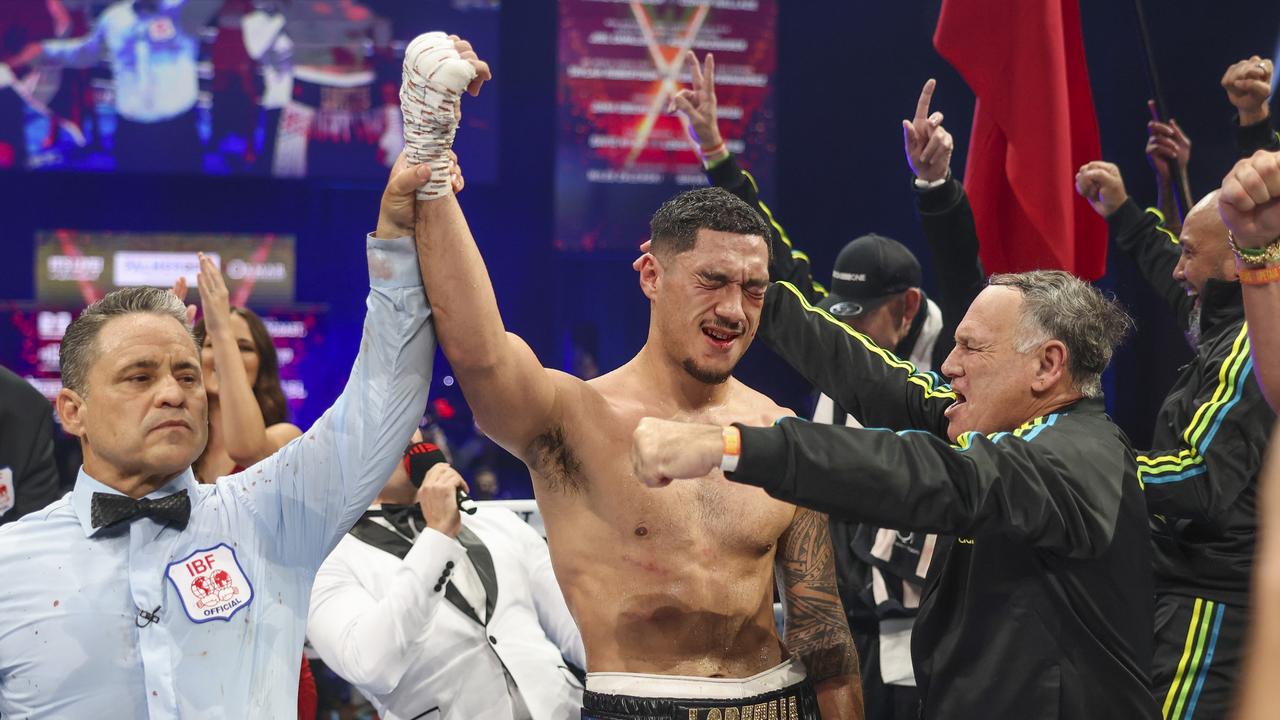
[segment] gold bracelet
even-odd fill
[[[1228,228],[1228,244],[1238,263],[1246,265],[1256,266],[1280,263],[1280,237],[1262,247],[1243,247],[1238,244],[1232,231]]]
[[[1271,265],[1257,268],[1246,268],[1239,270],[1238,274],[1240,282],[1244,285],[1257,286],[1266,285],[1275,282],[1280,281],[1280,266]]]

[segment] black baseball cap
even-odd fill
[[[920,264],[910,250],[896,240],[876,234],[867,234],[853,240],[842,249],[835,262],[829,294],[819,302],[818,306],[836,317],[855,318],[875,310],[886,301],[910,288],[922,286],[922,272]]]

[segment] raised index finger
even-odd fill
[[[931,78],[924,84],[918,100],[915,116],[915,122],[924,122],[928,117],[932,95],[936,86],[936,80]]]
[[[712,53],[708,52],[705,58],[705,86],[706,90],[709,95],[714,95],[715,87],[715,68],[714,57]]]

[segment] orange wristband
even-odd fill
[[[1243,268],[1238,271],[1239,279],[1242,284],[1255,286],[1266,285],[1275,282],[1280,281],[1280,267],[1275,265],[1258,268]]]
[[[724,472],[733,472],[737,467],[741,452],[741,437],[740,430],[735,426],[727,426],[722,430],[723,444],[722,458],[720,466]]]
[[[705,163],[711,159],[716,158],[722,154],[728,155],[728,151],[726,143],[722,141],[720,143],[710,148],[699,147],[699,153]]]

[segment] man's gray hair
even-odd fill
[[[146,313],[175,318],[185,329],[187,325],[186,308],[182,301],[170,291],[148,287],[135,287],[114,291],[89,306],[67,327],[60,345],[60,367],[63,386],[83,396],[87,394],[87,376],[96,358],[95,346],[97,337],[103,326],[113,318],[138,313]]]
[[[1024,273],[993,275],[987,283],[991,286],[1009,287],[1019,291],[1023,298],[1021,317],[1015,333],[1015,349],[1019,352],[1027,352],[1049,340],[1056,339],[1066,346],[1068,353],[1068,367],[1075,389],[1088,399],[1102,396],[1101,376],[1107,367],[1117,346],[1122,342],[1134,326],[1133,320],[1113,298],[1105,295],[1093,286],[1066,272],[1058,270],[1038,270]]]

